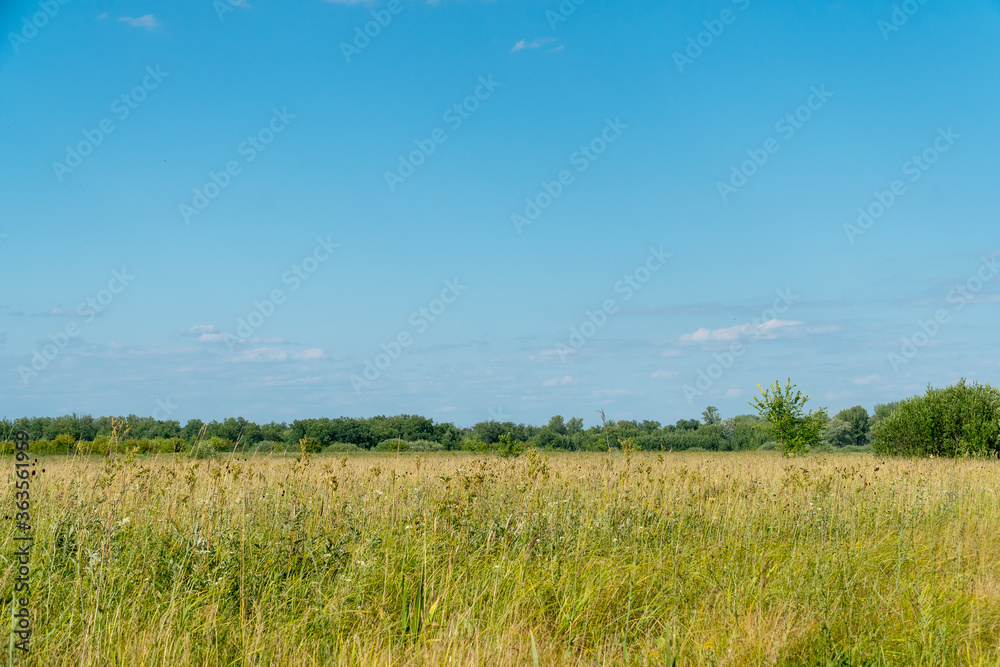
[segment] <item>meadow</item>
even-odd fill
[[[35,543],[31,558],[33,633],[30,654],[16,662],[35,665],[989,665],[1000,664],[1000,461],[977,459],[903,459],[839,453],[787,457],[775,452],[682,452],[546,453],[532,450],[512,459],[459,452],[391,454],[244,455],[194,461],[184,454],[38,457],[31,488]],[[3,536],[5,603],[11,608],[15,525],[8,514]],[[6,509],[14,506],[13,474],[8,474]]]

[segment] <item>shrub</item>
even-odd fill
[[[977,383],[967,384],[964,379],[957,384],[941,389],[928,388],[924,396],[915,396],[900,403],[897,409],[878,423],[872,438],[873,452],[884,455],[929,456],[995,456],[1000,453],[1000,392],[989,384],[981,385]]]
[[[510,434],[500,435],[498,446],[498,452],[502,458],[510,458],[519,456],[525,451],[525,443],[515,442]]]
[[[232,441],[218,436],[213,436],[201,442],[206,443],[212,447],[217,451],[232,451],[234,444]]]
[[[757,450],[764,451],[777,451],[782,449],[781,444],[776,441],[768,441],[761,445]]]
[[[185,451],[187,448],[187,442],[182,438],[157,438],[155,441],[155,451],[163,453],[176,453]]]
[[[480,452],[480,453],[489,451],[489,445],[484,442],[474,439],[467,438],[462,441],[460,448],[462,451],[475,452]]]
[[[210,459],[218,457],[218,450],[208,441],[199,441],[192,446],[189,452],[189,456],[194,459]]]
[[[444,445],[440,443],[426,440],[418,440],[405,443],[410,451],[426,452],[441,451],[445,449]]]
[[[384,440],[377,444],[374,451],[387,452],[395,452],[397,451],[402,452],[409,451],[409,443],[398,438],[394,438],[392,439]]]
[[[284,443],[267,440],[262,440],[247,447],[247,452],[256,453],[272,453],[276,451],[286,451],[287,447]]]
[[[322,445],[318,439],[306,436],[299,439],[299,450],[304,453],[318,453],[322,451]]]
[[[75,450],[77,440],[68,434],[60,434],[51,441],[52,450],[61,453],[68,453]]]

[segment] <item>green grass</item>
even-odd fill
[[[1000,665],[1000,462],[882,459],[866,454],[821,454],[789,459],[775,453],[543,454],[534,451],[513,460],[456,453],[251,457],[193,461],[185,455],[126,459],[52,457],[39,463],[31,488],[36,541],[31,562],[35,632],[30,657],[19,662],[36,665],[559,665],[745,665]],[[10,609],[14,524],[5,523],[3,591]],[[6,507],[13,509],[13,482],[8,483]]]

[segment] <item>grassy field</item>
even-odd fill
[[[31,486],[36,542],[31,561],[35,628],[30,655],[17,662],[36,665],[557,665],[960,665],[1000,665],[1000,462],[970,460],[886,460],[867,455],[812,455],[788,459],[775,453],[528,454],[512,460],[457,454],[227,458],[201,461],[170,457],[128,459],[53,457],[38,462]],[[8,473],[2,590],[10,610],[14,571],[13,476]]]

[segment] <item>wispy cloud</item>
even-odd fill
[[[866,385],[871,384],[881,379],[879,374],[873,374],[863,377],[856,378],[852,381],[854,384],[861,385]]]
[[[311,348],[293,355],[293,359],[298,360],[313,360],[326,359],[327,355],[324,350],[317,348]]]
[[[729,327],[712,330],[705,328],[700,328],[694,332],[680,336],[678,340],[684,343],[702,343],[714,341],[734,341],[747,336],[773,338],[777,336],[776,330],[783,328],[797,326],[804,323],[800,321],[790,321],[773,319],[758,325],[747,323]]]
[[[149,14],[139,17],[122,17],[117,20],[125,22],[132,27],[145,28],[155,28],[160,26],[160,23],[153,14]]]
[[[572,382],[573,376],[565,376],[553,378],[543,381],[543,386],[547,387],[551,387],[568,384]]]
[[[526,49],[531,49],[538,48],[555,40],[553,37],[544,37],[542,38],[537,38],[530,42],[525,39],[522,39],[515,44],[511,50],[511,53]]]

